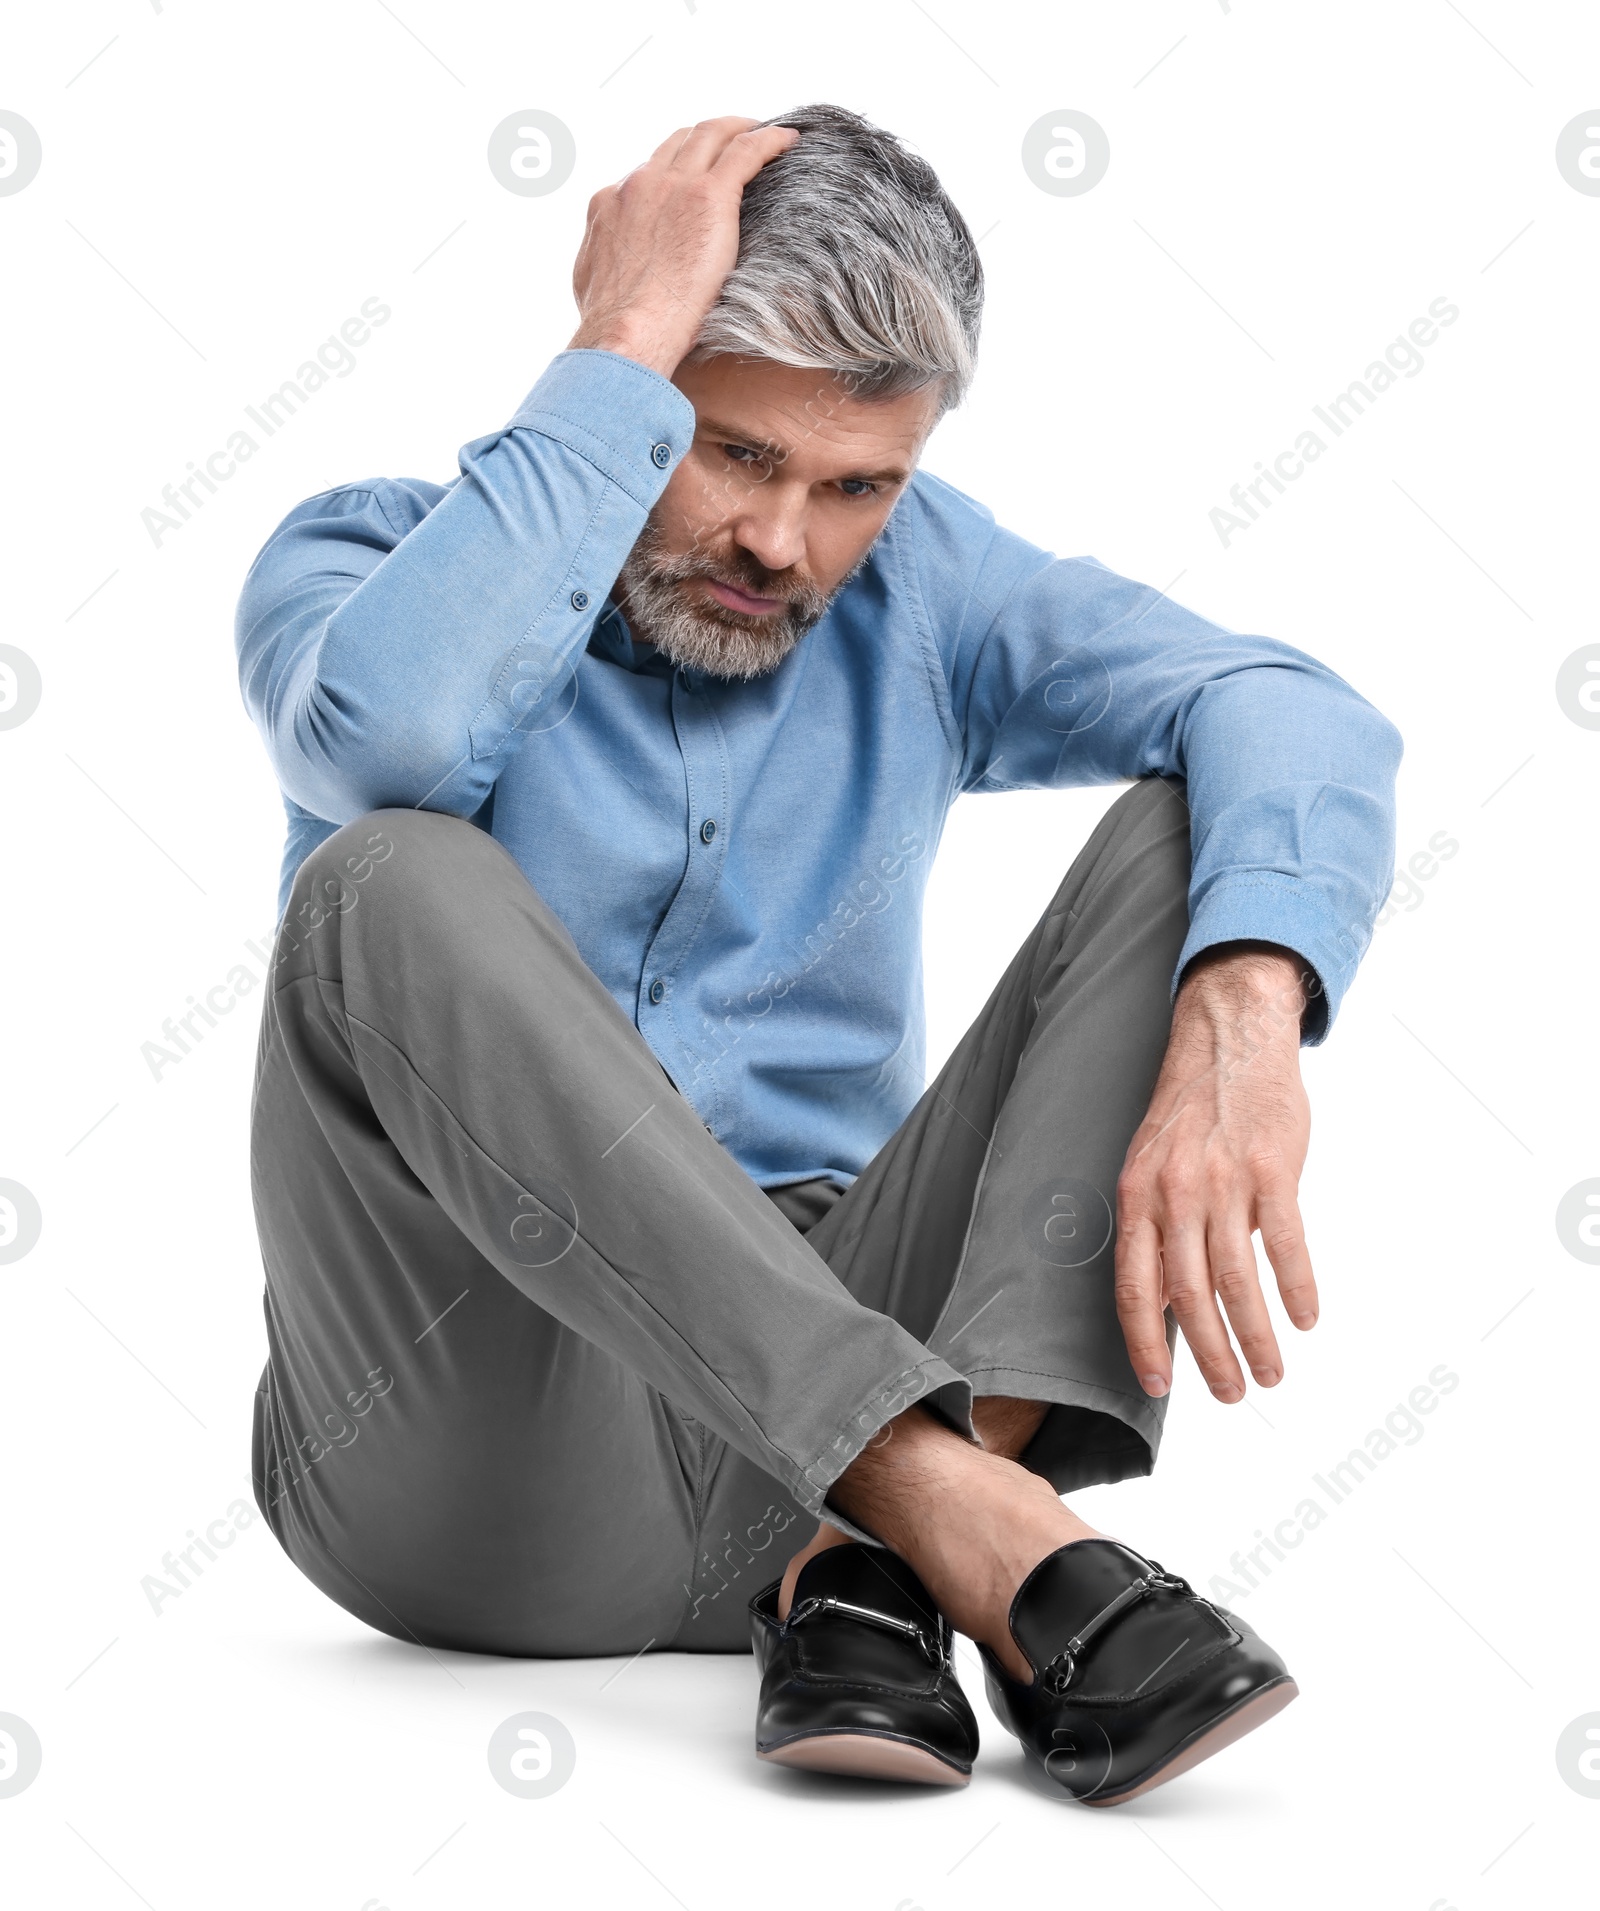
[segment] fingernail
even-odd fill
[[[1254,1369],[1254,1377],[1259,1385],[1265,1388],[1277,1385],[1282,1377],[1281,1372],[1270,1368]]]
[[[1305,1312],[1291,1316],[1295,1326],[1302,1330],[1307,1330],[1316,1324],[1317,1316],[1315,1312]]]
[[[1169,1384],[1165,1377],[1159,1374],[1147,1374],[1141,1376],[1141,1384],[1147,1395],[1159,1397],[1164,1395],[1168,1392]]]
[[[1214,1388],[1215,1396],[1222,1402],[1230,1404],[1237,1402],[1243,1395],[1243,1388],[1230,1383],[1223,1383]]]

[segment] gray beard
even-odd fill
[[[738,613],[715,603],[705,608],[689,602],[680,586],[692,579],[713,577],[755,594],[773,595],[769,573],[751,574],[760,568],[742,551],[713,566],[698,551],[675,557],[664,553],[658,528],[648,521],[619,574],[615,595],[622,599],[629,622],[671,665],[697,669],[723,679],[748,680],[773,672],[825,614],[840,589],[858,572],[865,557],[830,594],[804,582],[785,593],[786,609],[759,617]]]

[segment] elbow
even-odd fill
[[[295,803],[321,817],[341,825],[380,808],[429,809],[462,816],[472,815],[487,798],[492,782],[489,765],[474,760],[470,748],[463,749],[456,738],[433,734],[415,721],[385,725],[369,721],[351,722],[348,713],[316,708],[314,699],[311,707],[303,707],[289,734],[268,740],[283,792]]]

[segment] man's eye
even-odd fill
[[[856,497],[871,495],[875,493],[877,488],[873,481],[853,479],[840,480],[841,486],[847,496]],[[860,487],[854,489],[850,487]]]
[[[734,462],[759,461],[761,455],[748,447],[730,444],[726,444],[721,447],[727,457]]]

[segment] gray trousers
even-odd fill
[[[1187,927],[1188,810],[1174,785],[1138,782],[1109,811],[938,1078],[846,1194],[817,1181],[765,1194],[715,1141],[508,854],[475,825],[429,812],[381,811],[342,828],[301,867],[280,933],[256,1066],[251,1169],[265,1269],[269,1358],[255,1403],[254,1475],[258,1502],[290,1558],[329,1596],[378,1630],[432,1646],[536,1657],[746,1648],[745,1602],[809,1535],[833,1483],[875,1431],[916,1400],[968,1432],[974,1394],[1038,1399],[1051,1407],[1024,1460],[1062,1491],[1150,1471],[1164,1414],[1133,1377],[1115,1314],[1112,1267],[1114,1182],[1154,1084],[1170,1023],[1169,981]]]

